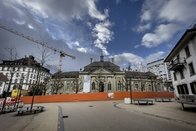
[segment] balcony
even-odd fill
[[[184,58],[178,58],[174,60],[170,63],[169,68],[169,70],[173,70],[174,71],[183,69],[185,64],[186,64],[186,59]]]

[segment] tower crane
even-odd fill
[[[18,36],[23,37],[23,38],[33,42],[34,43],[36,43],[42,46],[54,51],[54,52],[58,52],[60,55],[59,63],[58,72],[61,72],[62,64],[62,60],[65,56],[72,57],[70,58],[75,59],[75,56],[68,54],[65,52],[61,50],[55,48],[48,45],[47,42],[42,42],[33,38],[33,37],[26,35],[15,30],[11,28],[9,28],[5,26],[0,24],[0,28],[14,34]]]

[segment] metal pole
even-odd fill
[[[30,112],[32,112],[34,101],[35,94],[35,90],[36,86],[38,86],[39,81],[38,83],[39,75],[39,67],[38,70],[37,79],[35,87],[33,85],[33,95],[30,109]]]
[[[127,81],[129,82],[130,93],[131,105],[132,103],[132,91],[131,82],[131,78]]]
[[[5,99],[3,103],[1,112],[4,112],[4,108],[6,103],[7,98],[11,85],[12,80],[14,73],[15,72],[11,72],[11,77],[9,83],[8,88],[5,95]]]

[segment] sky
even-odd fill
[[[91,62],[89,58],[93,58],[93,61],[98,61],[101,54],[104,54],[106,60],[110,60],[114,57],[114,62],[122,68],[126,68],[130,64],[132,68],[136,68],[141,65],[145,65],[149,62],[163,58],[165,58],[175,45],[186,30],[192,27],[195,22],[196,24],[196,0],[57,0],[0,0],[0,25],[5,26],[25,35],[32,37],[38,41],[47,43],[47,45],[56,49],[61,50],[71,55],[76,56],[76,59],[65,57],[63,61],[62,71],[78,71]],[[50,72],[55,72],[58,67],[59,59],[59,53],[51,50],[43,48],[37,44],[2,29],[0,29],[0,60],[19,58],[31,55],[35,56],[35,59],[40,62],[43,53],[45,57],[45,62],[44,66],[52,70]]]

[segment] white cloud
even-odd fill
[[[109,29],[111,26],[111,24],[108,20],[97,24],[96,24],[93,30],[93,34],[96,39],[94,42],[96,47],[102,50],[105,50],[103,51],[107,54],[109,53],[106,53],[106,47],[108,43],[112,40],[113,32]]]
[[[193,18],[195,18],[196,17],[196,13],[192,13],[195,12],[196,12],[196,7],[195,9],[196,3],[196,1],[194,0],[171,0],[169,1],[164,5],[160,11],[159,15],[158,17],[162,19],[166,20],[170,22],[174,21],[183,22],[192,22]]]
[[[33,29],[35,28],[31,25],[29,24],[28,24],[28,28]]]
[[[88,49],[87,48],[83,48],[81,47],[76,49],[78,50],[78,51],[83,53],[87,53]]]
[[[148,55],[145,59],[146,63],[147,63],[160,59],[164,57],[165,52],[161,51],[158,51],[158,52]]]
[[[86,1],[88,5],[88,11],[89,15],[93,18],[95,18],[101,21],[105,20],[108,16],[108,10],[105,10],[104,13],[105,14],[103,14],[97,10],[95,3],[95,0],[90,0]]]
[[[151,13],[150,10],[147,10],[146,12],[145,10],[141,16],[141,21],[148,21],[152,19]]]
[[[179,26],[174,24],[165,24],[167,25],[162,24],[160,25],[159,25],[153,33],[147,33],[143,36],[142,41],[142,45],[149,48],[158,46],[160,44],[169,40],[173,35],[175,33],[179,30]]]
[[[115,61],[115,62],[119,63],[123,63],[126,62],[136,64],[143,62],[144,62],[144,59],[141,57],[137,55],[130,53],[123,53],[121,54],[120,54],[112,56],[110,57],[114,57]]]
[[[143,32],[151,28],[151,24],[150,23],[146,23],[148,24],[140,25],[138,26],[137,31],[138,32]]]
[[[153,61],[163,58],[165,54],[165,52],[161,51],[157,51],[157,52],[147,55],[149,56],[143,57],[142,57],[138,55],[131,53],[124,53],[111,56],[110,55],[111,59],[113,57],[116,63],[120,64],[125,63],[129,63],[134,65],[143,64],[145,65],[146,64]]]
[[[20,19],[14,18],[13,17],[13,21],[17,24],[20,25],[24,25],[25,23],[25,21]]]
[[[143,32],[147,30],[145,29],[149,29],[152,27],[146,26],[143,25],[147,25],[151,24],[155,25],[155,27],[154,31],[146,33],[143,37],[142,40],[142,45],[149,48],[158,46],[158,45],[163,43],[171,39],[174,34],[178,31],[189,26],[196,17],[196,13],[192,13],[196,11],[196,1],[194,0],[185,0],[187,1],[181,0],[169,0],[165,1],[151,0],[146,0],[143,4],[141,12],[140,21],[141,21],[136,31]]]

